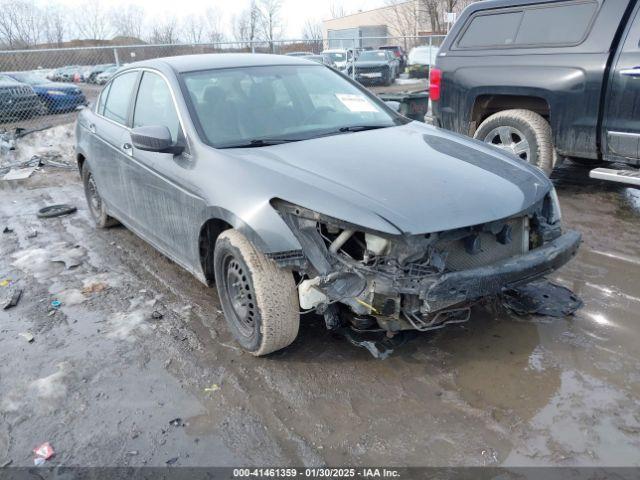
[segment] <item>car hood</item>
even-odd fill
[[[444,231],[506,218],[521,212],[543,198],[551,190],[551,184],[540,170],[481,142],[416,122],[401,126],[339,135],[261,148],[226,150],[232,155],[288,177],[273,196],[347,222],[388,233],[416,234]],[[387,228],[381,227],[383,219]]]
[[[355,67],[370,67],[381,66],[385,66],[389,65],[389,63],[385,61],[356,61],[355,65],[357,66]]]

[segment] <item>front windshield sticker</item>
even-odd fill
[[[365,97],[360,95],[352,94],[336,94],[336,97],[352,112],[379,112],[378,108],[373,104]]]

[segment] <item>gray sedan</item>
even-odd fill
[[[577,251],[580,234],[562,231],[558,201],[551,184],[541,171],[488,145],[404,118],[361,86],[333,69],[296,57],[242,54],[217,54],[158,59],[127,65],[108,82],[93,108],[83,110],[77,121],[77,158],[91,214],[100,228],[120,222],[207,284],[216,285],[229,328],[241,346],[256,356],[287,347],[297,336],[301,311],[322,314],[328,329],[356,333],[381,333],[388,339],[410,330],[429,330],[468,319],[471,304],[513,285],[526,283],[560,267]]]

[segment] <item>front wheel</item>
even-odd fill
[[[297,292],[293,276],[290,272],[280,269],[275,262],[257,250],[249,240],[237,230],[231,229],[224,232],[217,238],[214,255],[214,269],[216,284],[221,304],[229,329],[238,343],[246,350],[256,356],[265,355],[288,346],[295,340],[299,329],[299,306]]]
[[[555,164],[555,156],[550,125],[543,117],[533,111],[521,109],[513,109],[499,112],[490,116],[483,122],[475,133],[474,137],[514,155],[522,160],[537,166],[549,176]]]

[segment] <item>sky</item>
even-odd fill
[[[210,7],[220,12],[222,17],[221,23],[226,34],[230,36],[232,32],[231,25],[233,17],[248,7],[250,0],[101,0],[102,6],[106,8],[122,5],[137,4],[143,7],[153,17],[161,18],[175,16],[179,19],[190,14],[196,14],[205,10]],[[342,5],[346,13],[355,13],[361,10],[368,10],[385,5],[385,0],[283,0],[284,38],[301,38],[304,23],[308,19],[321,21],[330,17],[330,4]],[[80,9],[83,2],[76,0],[60,0],[61,4]]]

